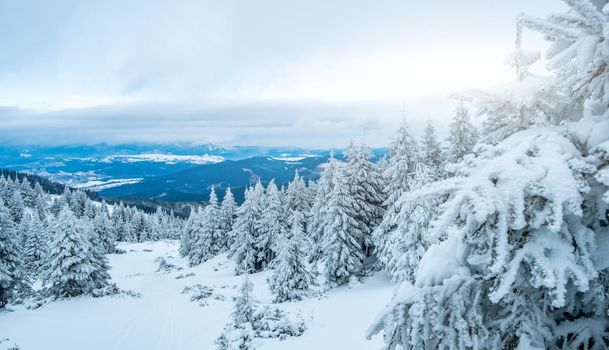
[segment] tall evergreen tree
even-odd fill
[[[407,124],[403,123],[398,131],[398,135],[391,143],[389,153],[389,157],[383,174],[386,182],[385,191],[388,195],[385,203],[387,210],[384,217],[390,216],[394,214],[396,209],[394,207],[399,198],[410,189],[412,175],[416,166],[420,160],[420,157],[417,143],[411,133]],[[389,234],[393,227],[387,225],[387,220],[381,220],[381,225],[374,228],[372,235],[372,239],[378,252],[385,249],[385,245]]]
[[[380,263],[392,277],[395,282],[405,281],[414,282],[414,277],[420,260],[431,243],[425,234],[429,228],[431,221],[436,213],[436,208],[439,204],[439,200],[435,198],[430,198],[422,200],[409,201],[409,192],[405,192],[387,212],[382,222],[375,231],[374,236],[383,235],[385,243],[377,247],[377,256]],[[425,164],[421,163],[416,166],[410,182],[411,191],[419,189],[431,182],[433,178],[431,171]]]
[[[92,233],[99,244],[102,252],[107,253],[114,253],[117,251],[116,244],[116,239],[114,235],[115,233],[111,226],[111,222],[106,213],[102,210],[98,210],[95,214],[92,224]]]
[[[402,193],[409,190],[409,184],[410,178],[420,157],[417,143],[415,139],[412,135],[409,126],[404,122],[398,130],[398,136],[392,140],[390,145],[388,163],[386,168],[383,174],[386,181],[385,193],[389,194],[386,203],[387,207],[391,205],[400,197]]]
[[[374,164],[370,161],[372,154],[369,148],[364,145],[357,147],[351,143],[346,153],[348,159],[348,163],[345,168],[346,180],[348,184],[349,194],[351,198],[350,204],[353,205],[353,211],[357,215],[353,218],[359,223],[355,226],[360,232],[354,235],[360,240],[359,243],[363,248],[366,255],[370,255],[373,251],[373,244],[371,235],[373,231],[382,219],[385,210],[383,204],[386,198],[383,190],[384,184],[383,178]]]
[[[355,208],[354,199],[351,195],[347,178],[342,171],[337,171],[335,175],[328,205],[324,220],[325,224],[322,243],[322,249],[323,275],[327,283],[331,285],[341,285],[347,283],[354,276],[359,276],[362,272],[365,255],[362,244],[365,240],[363,236],[366,232],[361,228],[362,223],[357,220],[358,213]]]
[[[223,251],[229,250],[234,241],[234,237],[232,237],[231,232],[233,228],[236,218],[237,214],[237,205],[234,199],[230,185],[226,190],[222,201],[220,210],[220,214],[222,237]]]
[[[279,243],[277,248],[278,254],[270,282],[270,287],[274,302],[282,302],[290,300],[299,300],[303,298],[309,290],[312,278],[306,263],[305,242],[304,230],[302,226],[303,216],[299,211],[294,211],[291,216],[291,229],[279,237]]]
[[[87,204],[88,198],[84,192],[77,190],[72,193],[69,199],[70,201],[70,207],[72,211],[77,218],[81,218],[85,213],[85,209]]]
[[[288,185],[286,192],[286,210],[297,210],[303,212],[305,212],[309,210],[307,198],[306,193],[306,185],[304,179],[299,175],[298,171],[296,171],[293,179]]]
[[[193,241],[196,234],[197,230],[199,230],[202,224],[201,217],[201,207],[191,208],[189,217],[187,221],[182,229],[180,236],[180,245],[179,252],[182,257],[186,257],[190,255],[192,248]]]
[[[23,269],[23,263],[21,250],[17,240],[17,235],[15,229],[15,224],[8,210],[0,200],[0,309],[4,307],[18,292],[27,288],[28,284],[25,272]]]
[[[466,155],[472,152],[473,148],[477,141],[478,135],[476,128],[471,124],[468,111],[461,100],[456,109],[454,118],[449,127],[450,134],[449,138],[450,146],[448,155],[449,161],[456,163],[460,162],[464,157]]]
[[[24,258],[29,274],[35,277],[39,276],[48,250],[48,236],[47,227],[36,213],[33,215],[29,216],[28,220],[30,221],[29,228],[26,234],[24,246]]]
[[[96,254],[93,250],[89,232],[86,232],[86,226],[81,224],[69,208],[64,206],[53,227],[53,234],[54,238],[51,244],[44,270],[43,285],[48,286],[50,294],[56,297],[69,297],[91,293],[95,289],[107,286],[109,277],[107,270],[108,266],[98,260]]]
[[[190,266],[195,266],[209,259],[220,252],[222,247],[221,244],[222,235],[220,219],[220,209],[214,187],[212,186],[210,193],[210,198],[209,203],[203,210],[201,221],[201,226],[200,230],[192,231],[196,233],[192,236],[192,245],[190,250],[189,261]]]
[[[25,211],[25,207],[23,199],[19,190],[17,188],[8,198],[7,206],[10,214],[12,218],[15,223],[20,223],[24,215]]]
[[[258,269],[257,262],[257,249],[256,245],[258,234],[258,221],[260,217],[259,198],[257,198],[261,193],[252,189],[248,189],[245,193],[245,200],[241,206],[237,209],[237,219],[234,225],[232,236],[235,238],[231,248],[230,254],[233,258],[236,264],[236,274],[250,273],[254,272]]]
[[[339,161],[334,156],[334,152],[332,152],[322,172],[316,187],[316,192],[313,204],[310,211],[310,226],[308,235],[310,248],[310,261],[317,261],[321,259],[323,235],[326,225],[328,204],[330,200],[330,195],[333,189],[334,179],[336,172],[341,171]]]
[[[438,179],[440,178],[439,174],[441,167],[444,162],[442,150],[436,136],[435,129],[433,123],[429,119],[423,133],[422,142],[422,152],[421,161],[430,169],[435,173],[434,178]]]
[[[262,210],[262,215],[257,224],[257,229],[259,236],[256,242],[257,258],[257,264],[263,268],[269,265],[276,255],[276,240],[283,235],[287,227],[286,222],[285,214],[279,191],[273,179],[268,185],[266,189],[266,196],[265,205]]]

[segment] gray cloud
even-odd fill
[[[481,68],[483,76],[501,66],[501,58],[512,48],[516,13],[521,11],[541,15],[563,7],[558,0],[493,2],[482,0],[450,1],[383,1],[355,0],[287,2],[280,0],[243,1],[169,0],[96,1],[58,0],[0,1],[0,105],[20,107],[16,109],[0,108],[0,137],[11,141],[78,142],[175,141],[212,141],[232,143],[289,144],[340,143],[349,137],[368,138],[376,142],[390,133],[400,117],[400,97],[408,98],[411,113],[418,111],[415,122],[428,117],[446,120],[451,104],[441,97],[442,106],[432,105],[426,97],[407,95],[418,90],[443,97],[453,85],[432,67],[428,86],[417,86],[418,79],[425,79],[427,72],[416,66],[431,58],[450,71],[458,71],[470,58],[480,54],[497,61]],[[536,47],[542,41],[538,36],[526,35],[526,44]],[[474,53],[460,61],[455,58],[464,52]],[[380,100],[393,102],[355,102]]]
[[[328,147],[343,146],[351,139],[360,139],[376,146],[385,145],[400,121],[401,104],[397,102],[333,103],[308,102],[299,104],[293,102],[275,103],[246,102],[239,104],[209,104],[205,106],[187,105],[136,103],[44,112],[11,108],[0,108],[0,137],[4,142],[14,144],[78,144],[144,142],[172,142],[219,143],[229,145],[290,145],[310,147]],[[451,104],[441,99],[431,99],[422,103],[408,105],[408,122],[419,132],[428,118],[436,121],[442,133],[441,117],[450,113]]]

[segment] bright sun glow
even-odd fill
[[[465,49],[461,50],[427,50],[412,54],[377,53],[325,62],[320,59],[314,59],[294,65],[295,69],[283,79],[267,84],[263,87],[249,88],[239,91],[238,97],[269,99],[303,99],[335,101],[372,100],[396,100],[429,94],[454,92],[469,87],[477,87],[482,88],[509,81],[514,78],[511,69],[503,64],[503,56],[479,50],[475,51]]]

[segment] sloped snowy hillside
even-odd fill
[[[32,311],[18,305],[12,312],[4,312],[0,320],[0,339],[10,338],[10,345],[16,344],[22,349],[167,349],[186,350],[214,349],[213,341],[221,332],[232,309],[232,300],[246,276],[234,276],[234,264],[221,255],[193,268],[187,267],[187,260],[179,257],[177,241],[160,241],[155,242],[120,244],[127,254],[109,254],[112,279],[120,288],[140,293],[140,297],[123,296],[110,296],[99,298],[87,296],[52,302]],[[377,349],[381,347],[381,338],[368,341],[364,338],[365,331],[378,312],[390,298],[394,287],[384,273],[379,273],[356,286],[336,288],[319,297],[298,302],[273,304],[297,317],[302,316],[307,328],[302,336],[284,339],[255,339],[257,349],[269,350],[292,349]],[[270,275],[270,271],[248,275],[254,286],[254,294],[262,305],[270,304],[271,298],[266,280]],[[198,284],[209,287],[209,298],[191,302],[192,292],[184,289]],[[171,267],[157,272],[159,257],[163,257]]]

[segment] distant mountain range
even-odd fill
[[[218,187],[220,195],[230,184],[238,201],[242,199],[244,187],[260,178],[265,183],[273,179],[281,186],[292,179],[297,169],[306,180],[316,178],[319,174],[318,166],[326,161],[330,151],[305,149],[292,147],[268,147],[242,146],[228,147],[210,144],[199,145],[181,144],[135,144],[115,145],[100,144],[87,146],[0,146],[0,167],[37,174],[73,187],[98,191],[101,196],[128,199],[154,199],[164,201],[198,201],[207,199],[210,185]],[[386,153],[385,149],[376,149],[375,154]],[[337,156],[342,157],[339,150]]]
[[[306,180],[318,178],[320,172],[319,165],[327,162],[327,157],[286,158],[260,157],[254,157],[240,160],[229,160],[219,163],[199,165],[191,168],[164,175],[146,178],[137,183],[102,190],[99,194],[103,197],[134,199],[151,199],[171,201],[203,201],[208,199],[210,187],[215,185],[221,197],[227,186],[231,186],[237,201],[242,202],[245,186],[255,183],[259,179],[264,183],[268,183],[272,178],[279,186],[286,185],[293,178],[296,171]]]

